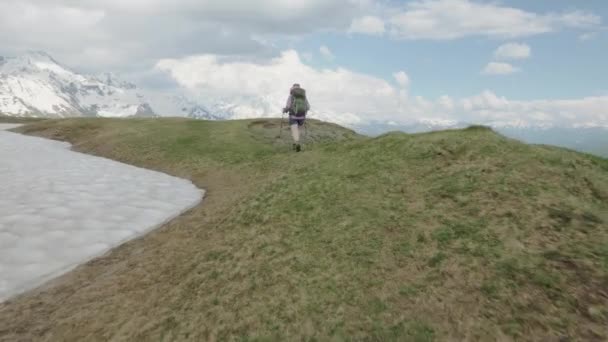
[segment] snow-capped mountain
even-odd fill
[[[58,117],[81,116],[105,116],[109,117],[144,116],[155,115],[154,111],[139,92],[135,85],[119,80],[114,74],[104,74],[96,76],[88,76],[79,74],[62,65],[45,52],[30,52],[21,56],[13,58],[0,57],[0,113],[5,115],[24,116],[41,116]]]
[[[184,95],[171,92],[158,92],[140,89],[135,84],[121,80],[119,76],[112,73],[104,73],[97,75],[83,75],[75,72],[60,63],[44,52],[35,51],[14,58],[0,57],[0,114],[15,116],[60,117],[83,116],[118,117],[141,116],[180,116],[198,119],[215,120],[240,118],[239,106],[219,101],[212,102],[210,107],[197,103]]]
[[[148,95],[149,102],[156,113],[165,116],[181,116],[195,119],[216,120],[229,119],[231,114],[219,111],[214,111],[196,102],[191,100],[185,96],[180,94],[166,93],[147,93]]]

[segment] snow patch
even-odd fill
[[[36,287],[51,279],[56,277],[128,240],[146,233],[200,203],[204,193],[188,181],[157,172],[138,168],[113,161],[71,151],[68,143],[55,141],[0,131],[0,229],[0,302],[20,293]]]
[[[71,108],[70,103],[60,96],[55,91],[49,84],[42,83],[36,80],[25,77],[17,77],[9,76],[5,82],[5,87],[11,90],[13,95],[17,98],[27,103],[31,106],[45,113],[55,113],[58,108]]]
[[[98,116],[105,117],[125,117],[132,116],[136,114],[139,107],[138,105],[116,105],[114,106],[105,106],[104,109],[98,111]]]
[[[43,62],[34,62],[33,64],[38,68],[42,70],[45,70],[53,72],[60,75],[73,75],[73,74],[65,69],[58,65],[53,63]]]

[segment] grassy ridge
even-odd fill
[[[503,137],[483,127],[415,135],[391,133],[370,140],[333,125],[313,122],[306,153],[290,153],[286,130],[278,140],[278,121],[258,120],[223,122],[176,120],[74,120],[36,123],[22,128],[22,132],[71,141],[77,149],[188,178],[209,190],[205,204],[159,231],[121,247],[103,261],[90,263],[69,276],[59,287],[26,296],[0,307],[0,321],[9,322],[8,328],[0,329],[0,339],[32,337],[23,332],[38,332],[47,339],[77,339],[107,337],[132,340],[331,340],[489,340],[498,339],[534,340],[570,337],[579,340],[603,340],[608,338],[608,160],[559,149],[526,145]],[[26,312],[35,303],[44,303]]]

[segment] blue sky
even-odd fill
[[[487,89],[513,99],[523,100],[576,98],[608,94],[608,31],[600,25],[592,28],[561,29],[557,31],[521,37],[505,38],[478,36],[440,40],[408,40],[358,34],[338,33],[322,33],[311,35],[284,45],[302,52],[315,54],[309,63],[320,68],[330,68],[341,66],[360,72],[371,74],[390,80],[395,70],[405,70],[411,79],[411,94],[434,98],[447,94],[457,97],[471,96]],[[586,11],[608,19],[608,1],[578,1],[574,7],[572,1],[558,0],[543,0],[531,1],[514,0],[498,2],[503,5],[541,14],[553,12]],[[489,76],[479,73],[487,64],[495,59],[494,52],[500,45],[511,42],[525,44],[531,48],[531,57],[508,62],[522,70],[510,75]],[[336,57],[332,60],[325,60],[318,51],[321,45],[327,46]],[[584,39],[584,34],[591,34],[590,38]]]

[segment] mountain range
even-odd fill
[[[56,61],[49,55],[43,52],[32,52],[21,56],[13,58],[0,57],[0,113],[17,116],[32,116],[59,117],[82,116],[108,116],[115,117],[154,114],[142,95],[138,93],[135,85],[117,80],[114,74],[104,74],[96,76],[85,76],[73,72]]]
[[[46,52],[36,51],[16,57],[0,57],[0,114],[27,117],[62,117],[85,116],[114,117],[146,116],[151,117],[160,115],[183,116],[204,119],[218,119],[222,118],[199,104],[179,94],[169,93],[157,93],[138,88],[135,84],[121,80],[118,76],[112,73],[105,73],[98,75],[85,75],[77,73],[57,61]]]
[[[32,51],[17,57],[0,57],[0,114],[12,116],[29,117],[52,117],[56,118],[80,116],[121,117],[133,117],[176,116],[210,120],[222,120],[267,117],[274,113],[280,113],[280,100],[264,96],[223,99],[210,97],[205,101],[195,100],[179,92],[162,92],[139,88],[136,84],[122,80],[119,76],[113,73],[104,73],[97,75],[86,75],[78,73],[63,65],[47,53],[40,51]],[[508,136],[532,143],[557,145],[591,153],[608,156],[608,128],[554,127],[545,127],[523,124],[488,123],[483,123]],[[349,119],[344,115],[336,115],[331,113],[314,112],[312,116],[320,120],[333,122],[350,127],[363,134],[376,135],[390,131],[400,131],[415,133],[439,130],[461,128],[478,123],[469,123],[427,119],[422,118],[409,124],[399,124],[388,122],[369,122],[361,124],[340,121]]]

